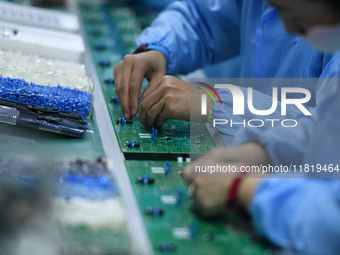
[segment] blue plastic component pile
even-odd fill
[[[93,99],[93,95],[87,92],[68,88],[64,88],[59,85],[56,87],[43,86],[27,82],[25,80],[21,79],[4,78],[0,76],[0,98],[27,105],[51,108],[61,111],[80,114],[85,117],[88,117],[90,113]]]

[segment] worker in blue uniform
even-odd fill
[[[188,101],[193,91],[193,85],[166,74],[188,73],[199,68],[238,56],[240,57],[239,77],[260,78],[319,78],[327,75],[331,55],[315,51],[300,37],[286,33],[276,9],[264,1],[256,1],[246,0],[242,1],[224,0],[213,1],[193,0],[172,3],[153,23],[151,27],[146,29],[138,39],[138,43],[143,52],[139,54],[127,55],[114,69],[114,74],[117,94],[126,119],[138,114],[145,127],[160,127],[168,119],[181,119],[207,122],[209,118],[200,118],[199,109],[188,108]],[[262,101],[270,102],[271,86],[256,86],[256,90]],[[213,112],[215,119],[229,112],[231,102],[227,94],[222,96],[224,108]],[[139,107],[140,89],[144,76],[148,79],[149,83],[142,97],[141,107]],[[311,87],[313,97],[308,106],[315,106],[318,87]],[[193,95],[192,101],[200,100],[200,95]],[[233,134],[237,131],[230,129],[226,133]]]
[[[340,82],[338,78],[330,78],[325,80],[322,87],[323,95],[313,112],[313,116],[299,126],[301,132],[275,129],[275,137],[266,131],[262,132],[245,131],[242,135],[244,144],[234,148],[215,149],[193,164],[191,167],[207,165],[211,162],[225,165],[231,162],[239,170],[245,165],[249,171],[253,166],[263,166],[269,164],[276,166],[282,164],[293,169],[295,164],[304,178],[288,178],[298,175],[293,170],[289,173],[284,173],[253,178],[246,178],[239,172],[230,174],[233,178],[220,179],[190,178],[190,170],[186,169],[183,175],[188,184],[192,185],[194,203],[198,211],[203,215],[209,217],[225,212],[225,204],[226,200],[237,203],[249,212],[257,233],[266,237],[281,247],[303,254],[340,254],[340,180],[340,159],[339,155],[340,141]],[[317,49],[331,52],[340,49],[340,2],[333,0],[268,0],[279,9],[288,31],[301,35]],[[340,67],[340,51],[335,53],[329,71],[329,77],[339,77]],[[300,144],[285,143],[284,139],[290,136],[296,139]],[[248,177],[255,177],[253,173],[248,173]],[[278,141],[276,137],[284,137]]]

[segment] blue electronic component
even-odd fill
[[[110,178],[106,176],[81,176],[73,174],[68,175],[64,175],[56,178],[56,185],[55,189],[57,195],[63,197],[67,199],[74,197],[79,197],[91,200],[94,199],[106,199],[117,196],[117,188]]]
[[[124,127],[126,123],[126,122],[125,118],[121,118],[121,123]]]
[[[105,83],[108,84],[114,84],[115,83],[113,78],[109,78],[105,80]]]
[[[104,60],[100,60],[99,63],[100,66],[103,67],[110,67],[111,64],[110,61]]]
[[[79,114],[88,118],[92,107],[93,95],[87,92],[68,88],[64,88],[59,85],[55,87],[43,86],[27,82],[25,80],[21,79],[4,78],[0,76],[0,98],[3,99],[15,102],[32,106],[37,106],[41,107],[52,108],[58,111],[61,111]]]
[[[111,102],[117,104],[119,103],[118,97],[113,97],[112,99],[111,97]]]
[[[160,252],[174,252],[176,250],[176,246],[174,244],[167,242],[162,242],[158,244],[158,247],[157,247]]]
[[[196,237],[197,233],[197,224],[196,222],[192,222],[189,224],[189,228],[190,234],[191,239],[194,239]]]
[[[164,209],[161,208],[148,206],[145,210],[145,212],[147,215],[154,216],[162,216],[164,213]]]
[[[165,163],[167,168],[171,169],[172,165],[172,163],[170,163],[167,159]]]
[[[182,202],[183,198],[183,191],[179,189],[178,188],[177,193],[176,204],[178,205]]]
[[[172,164],[167,160],[166,159],[165,165],[166,163],[165,174],[166,178],[171,171]]]
[[[142,184],[153,184],[155,181],[155,179],[151,177],[144,176],[142,177],[143,176],[138,176],[136,180],[137,183]]]
[[[158,133],[157,128],[156,130],[153,126],[152,129],[151,140],[154,141],[157,137],[157,131]]]
[[[118,124],[122,124],[124,126],[126,124],[133,124],[133,120],[131,119],[126,120],[125,118],[120,118],[116,120],[117,125]]]
[[[140,147],[140,143],[135,141],[130,141],[132,142],[128,142],[127,141],[126,146],[131,148],[133,149],[134,148],[139,148]]]

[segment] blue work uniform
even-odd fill
[[[138,44],[147,43],[161,47],[168,60],[168,73],[186,73],[201,67],[240,55],[240,77],[261,78],[311,78],[330,77],[330,56],[314,51],[301,39],[286,33],[276,10],[267,5],[265,1],[254,1],[218,0],[212,1],[200,0],[174,3],[156,19],[151,28],[147,29],[138,40]],[[339,254],[340,246],[340,182],[335,179],[267,179],[260,183],[249,208],[257,231],[282,247],[310,254]],[[271,136],[264,136],[255,132],[247,132],[243,141],[250,139],[264,143],[275,163],[283,162],[288,163],[287,159],[296,163],[320,164],[340,161],[338,150],[340,146],[339,127],[339,117],[340,101],[340,93],[338,89],[332,98],[316,95],[314,105],[318,101],[321,107],[314,109],[312,118],[302,118],[300,137],[297,135],[295,144],[292,140],[284,141],[292,134],[283,128],[284,134],[272,129],[265,132],[273,132]],[[316,87],[314,93],[331,91],[331,89],[322,85]],[[258,87],[257,91],[270,95],[270,87]],[[221,110],[221,119],[227,115]],[[330,124],[319,124],[322,120]]]
[[[277,10],[268,5],[266,1],[252,0],[217,0],[213,1],[197,0],[189,0],[181,2],[175,2],[159,15],[149,28],[144,31],[137,41],[137,44],[150,44],[148,48],[162,51],[167,57],[167,72],[171,74],[187,73],[199,68],[239,56],[238,77],[247,78],[319,78],[327,75],[328,64],[333,56],[315,51],[304,41],[300,37],[288,34],[285,30]],[[213,107],[213,117],[217,119],[232,118],[231,109],[232,102],[230,93],[225,90],[219,90],[224,107]],[[263,102],[264,106],[270,105],[272,99],[270,96],[272,91],[270,86],[254,86],[258,97],[257,102]],[[220,126],[216,128],[222,133],[234,135],[239,127],[233,128]],[[310,88],[313,97],[308,106],[313,107],[316,103],[315,99],[316,87]],[[292,110],[289,117],[295,117],[296,111]],[[270,117],[277,118],[279,114],[279,110]],[[251,114],[246,114],[245,118],[252,118]]]
[[[304,170],[303,175],[311,178],[297,179],[267,179],[261,182],[256,191],[249,209],[251,213],[256,230],[276,243],[283,247],[306,254],[322,254],[333,255],[340,254],[340,173],[339,169],[340,165],[340,82],[339,78],[340,58],[340,52],[334,56],[329,72],[330,78],[324,81],[322,88],[323,95],[314,111],[312,118],[305,118],[299,127],[300,131],[291,132],[285,128],[275,130],[275,137],[273,137],[274,131],[258,132],[251,130],[244,131],[244,142],[251,141],[261,142],[265,147],[275,165],[291,165],[302,166],[302,169],[308,169],[308,173]],[[327,174],[322,171],[318,173],[318,167],[332,172]]]
[[[322,254],[335,255],[340,253],[340,179],[339,181],[340,173],[338,170],[332,170],[333,172],[329,179],[268,179],[261,182],[257,189],[250,207],[250,211],[257,231],[283,247],[298,251],[304,254]],[[318,164],[327,169],[339,169],[340,161],[339,153],[340,143],[340,82],[332,95],[317,107],[316,111],[317,121],[314,126],[309,125],[310,132],[309,141],[305,147],[305,152],[300,162],[296,162],[304,166],[306,163],[311,172],[313,166],[315,170]],[[287,158],[296,151],[287,152]]]
[[[269,6],[266,1],[244,0],[217,0],[213,1],[197,0],[189,0],[181,2],[176,2],[172,4],[156,18],[150,27],[143,31],[136,43],[141,44],[147,43],[161,47],[166,51],[168,72],[174,74],[190,72],[202,67],[240,55],[240,77],[259,78],[272,78],[277,77],[284,78],[288,77],[303,78],[311,77],[318,78],[331,57],[315,51],[305,42],[297,36],[290,35],[285,31],[277,10]],[[257,90],[263,92],[270,91],[270,88],[261,88]]]

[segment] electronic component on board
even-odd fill
[[[118,97],[112,97],[110,101],[112,103],[118,104],[119,102]]]
[[[158,244],[157,249],[161,252],[174,252],[176,250],[176,246],[172,243],[166,242],[162,242]]]
[[[133,120],[130,119],[120,118],[116,120],[117,125],[118,124],[122,124],[123,126],[127,124],[133,124]]]
[[[132,149],[135,148],[139,148],[140,147],[140,143],[135,141],[130,141],[132,142],[128,142],[127,141],[126,146]]]
[[[190,222],[189,226],[189,230],[191,239],[194,239],[196,237],[197,233],[197,223],[195,222]]]
[[[161,208],[148,206],[147,208],[146,206],[145,212],[147,215],[154,216],[162,216],[164,213],[164,209]]]
[[[114,84],[115,83],[113,78],[109,78],[105,80],[105,83],[108,84]]]
[[[155,179],[151,177],[143,176],[138,176],[136,180],[137,183],[142,184],[153,184],[155,181]]]
[[[102,67],[110,67],[111,64],[110,61],[104,60],[100,60],[98,64]]]
[[[157,136],[158,130],[153,127],[152,126],[152,130],[151,139],[152,141],[156,140]]]

